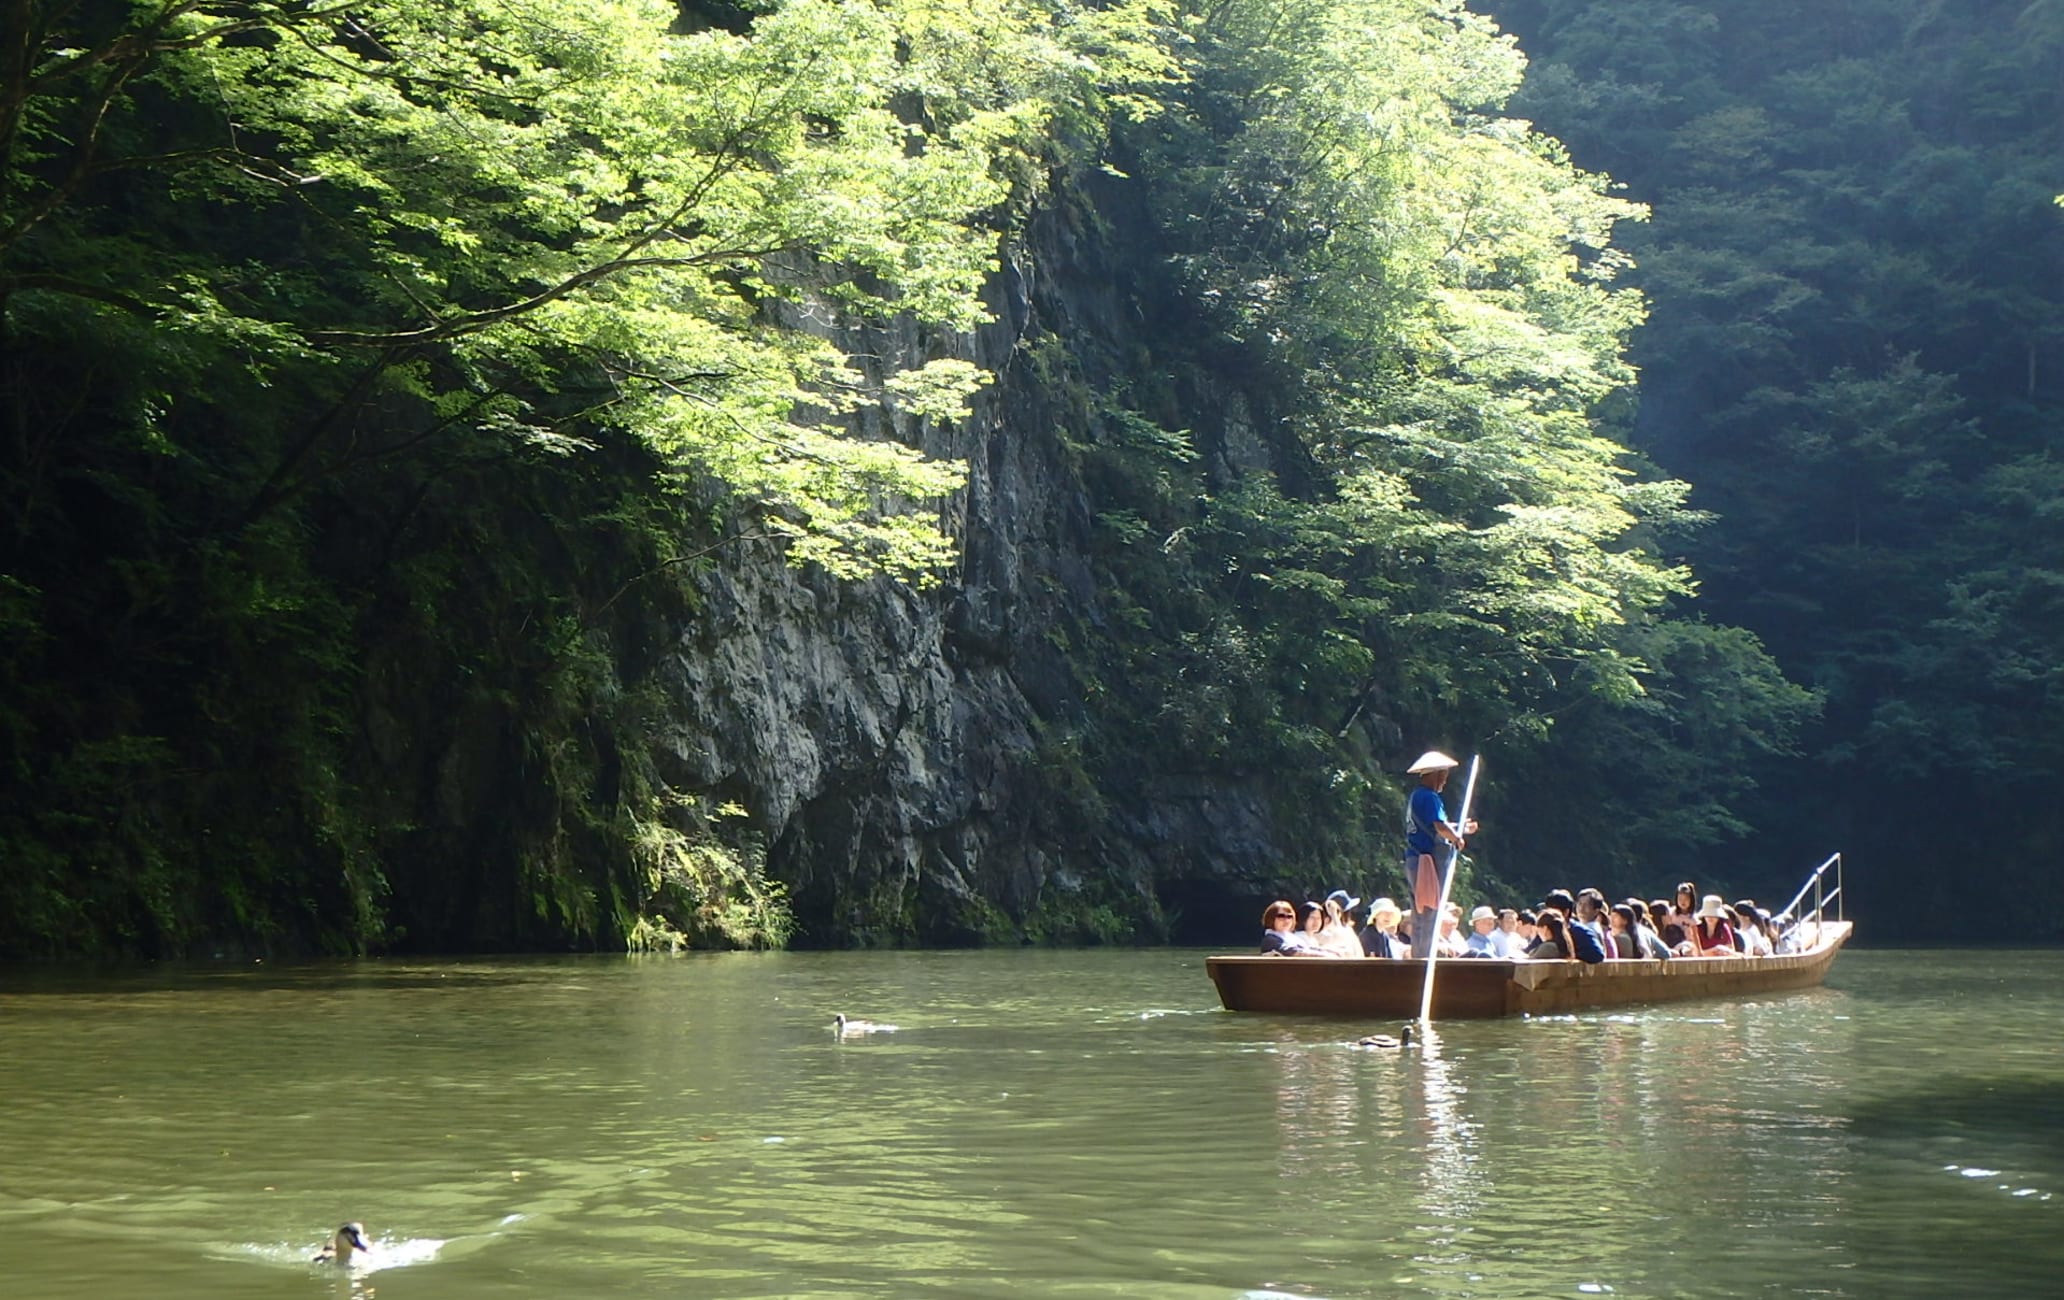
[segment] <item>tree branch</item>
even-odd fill
[[[379,378],[405,354],[402,348],[388,348],[366,365],[331,407],[314,421],[258,489],[230,529],[231,536],[240,535],[299,490],[292,478],[300,465],[346,416],[356,411]]]
[[[630,578],[594,610],[590,618],[598,617],[606,612],[636,584],[678,565],[691,563],[733,543],[766,540],[776,540],[783,535],[774,533],[733,534],[697,551],[666,559],[655,566]]]
[[[101,302],[116,306],[139,316],[154,317],[163,310],[162,306],[107,288],[53,273],[31,273],[22,275],[0,277],[0,301],[18,292],[33,291],[54,292]]]
[[[516,317],[525,315],[588,286],[630,270],[654,267],[684,267],[716,264],[739,259],[764,257],[791,250],[785,245],[756,249],[724,249],[683,257],[619,257],[573,274],[552,287],[526,298],[494,308],[471,312],[412,330],[386,332],[314,331],[305,336],[314,344],[327,346],[413,347],[475,333]],[[640,239],[633,247],[643,247],[661,232],[657,229],[648,237]]]

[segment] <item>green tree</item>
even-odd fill
[[[1096,736],[1118,789],[1159,749],[1266,789],[1283,822],[1301,827],[1289,879],[1359,879],[1392,854],[1397,793],[1381,772],[1410,738],[1505,736],[1508,781],[1581,800],[1572,753],[1602,754],[1611,736],[1646,727],[1644,746],[1686,763],[1685,786],[1748,750],[1718,746],[1708,769],[1675,748],[1753,729],[1780,751],[1809,707],[1748,638],[1668,621],[1690,578],[1653,540],[1684,520],[1683,486],[1646,475],[1611,435],[1610,419],[1633,377],[1622,350],[1643,306],[1615,282],[1626,261],[1610,244],[1614,226],[1642,215],[1546,139],[1498,113],[1524,66],[1511,42],[1461,6],[1364,3],[1215,4],[1192,20],[1186,79],[1167,110],[1121,140],[1173,284],[1137,278],[1143,300],[1172,295],[1182,306],[1141,309],[1168,334],[1198,339],[1182,362],[1199,372],[1171,394],[1128,379],[1092,452],[1107,468],[1105,578],[1144,635],[1103,672],[1153,702],[1136,713],[1118,708]],[[1505,871],[1538,876],[1602,859],[1620,865],[1657,841],[1684,849],[1740,828],[1731,806],[1748,785],[1730,776],[1703,789],[1695,818],[1630,826],[1594,818],[1567,837],[1514,852]],[[1707,720],[1678,716],[1706,673],[1753,675],[1759,689],[1705,695]]]
[[[420,437],[462,421],[549,443],[572,428],[626,432],[772,506],[769,523],[796,536],[799,558],[917,572],[943,554],[936,534],[886,515],[880,502],[937,498],[958,478],[895,443],[855,443],[832,418],[863,400],[858,374],[821,337],[770,323],[768,299],[831,315],[908,313],[946,327],[972,324],[994,247],[970,216],[1003,199],[997,156],[1029,115],[1024,106],[971,107],[954,122],[925,127],[898,117],[888,101],[913,86],[894,43],[926,31],[872,4],[786,3],[739,34],[715,28],[675,35],[672,4],[342,3],[325,6],[179,2],[101,8],[31,5],[30,45],[0,107],[6,186],[0,193],[0,300],[16,332],[35,333],[47,312],[123,313],[191,373],[234,356],[263,383],[289,370],[325,407],[277,457],[233,521],[244,528],[335,467],[351,421],[383,399],[422,410]],[[176,222],[141,228],[108,202],[152,188],[193,220],[212,212],[246,224],[256,241],[229,257]],[[922,417],[954,414],[976,377],[949,359],[889,390]]]
[[[962,467],[913,450],[924,427],[956,416],[985,379],[944,341],[900,373],[862,367],[828,342],[833,327],[911,320],[943,340],[979,321],[1002,216],[1023,200],[1047,128],[1100,115],[1160,69],[1152,4],[1120,4],[1078,18],[1067,6],[789,1],[748,15],[655,2],[137,0],[102,5],[8,4],[0,81],[0,474],[8,517],[0,564],[9,629],[0,838],[22,868],[0,947],[177,949],[209,936],[355,947],[382,937],[388,904],[410,903],[427,941],[598,941],[623,933],[652,883],[635,866],[652,820],[703,833],[639,756],[658,726],[636,690],[638,610],[680,619],[686,590],[664,580],[722,529],[780,537],[792,562],[925,580],[950,551],[933,504],[960,484]],[[510,800],[526,809],[467,854],[438,822],[477,816],[481,771],[525,772]],[[443,788],[443,812],[412,806],[404,777]],[[415,753],[441,746],[448,771],[425,774]],[[869,420],[904,437],[854,437]]]
[[[1693,501],[1719,517],[1691,546],[1709,617],[1753,628],[1791,674],[1818,687],[1827,704],[1804,764],[1771,768],[1772,780],[1815,796],[1777,801],[1756,817],[1763,861],[1848,848],[1904,907],[1871,918],[1886,933],[1923,923],[1932,900],[1960,922],[1970,915],[1938,851],[1940,808],[1980,787],[2008,814],[1981,871],[2009,888],[2059,840],[2043,792],[2061,766],[2055,697],[2028,655],[2064,630],[2039,590],[2064,567],[2034,504],[2056,452],[2064,342],[2055,329],[2064,281],[2064,227],[2053,205],[2064,121],[2059,98],[2064,39],[2056,5],[1987,0],[1953,9],[1923,0],[1847,0],[1803,10],[1774,3],[1643,5],[1602,0],[1516,0],[1495,6],[1540,63],[1520,108],[1654,205],[1655,221],[1629,239],[1654,310],[1633,351],[1645,379],[1632,441],[1657,462],[1699,485]],[[1721,854],[1722,871],[1761,870]]]
[[[1598,862],[1729,833],[1746,787],[1735,764],[1781,748],[1804,706],[1746,636],[1682,618],[1692,579],[1674,552],[1685,496],[1615,439],[1635,373],[1624,347],[1643,311],[1612,238],[1641,211],[1504,108],[1525,67],[1512,41],[1457,2],[787,0],[751,7],[635,0],[142,0],[95,6],[16,0],[0,56],[0,501],[0,763],[0,851],[21,868],[0,927],[6,952],[199,947],[774,942],[791,927],[764,837],[728,792],[676,788],[657,668],[697,611],[685,573],[754,538],[831,575],[934,582],[951,547],[939,524],[963,467],[919,454],[990,385],[1008,394],[1012,436],[1055,448],[1054,493],[1084,507],[1052,574],[1012,592],[1056,614],[1007,649],[1037,692],[1038,835],[1093,876],[1074,915],[1021,907],[1024,933],[1109,935],[1153,923],[1179,863],[1136,879],[1116,843],[1155,844],[1151,805],[1171,788],[1231,790],[1301,841],[1246,835],[1225,873],[1339,878],[1389,854],[1397,791],[1379,772],[1410,739],[1503,735],[1544,797],[1634,745],[1700,795],[1695,816],[1576,827],[1554,852]],[[1009,363],[984,376],[969,342],[1006,245],[1021,268],[1098,266],[1095,290],[1039,288]],[[1827,372],[1826,400],[1873,385],[1929,390],[1873,352]],[[852,893],[847,933],[910,935],[907,901]],[[1706,134],[1748,133],[1740,165],[1778,167],[1781,141],[1724,116]],[[994,899],[933,930],[997,933]],[[1882,449],[1929,485],[1929,461],[1903,433]],[[1787,302],[1804,258],[1748,285]],[[909,346],[840,350],[869,331]],[[1974,584],[1973,619],[2004,598]]]

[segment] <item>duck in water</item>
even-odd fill
[[[834,1031],[840,1037],[862,1036],[868,1034],[894,1032],[898,1026],[861,1019],[850,1018],[839,1012],[834,1019]]]
[[[373,1248],[367,1237],[362,1222],[352,1221],[339,1226],[331,1241],[321,1249],[311,1262],[346,1267],[355,1267],[365,1262]]]
[[[1373,1035],[1362,1038],[1357,1045],[1364,1048],[1389,1049],[1398,1049],[1409,1047],[1412,1041],[1412,1027],[1408,1024],[1400,1028],[1400,1036],[1394,1037],[1387,1035]]]

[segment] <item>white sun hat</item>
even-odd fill
[[[1723,898],[1719,895],[1707,895],[1702,898],[1701,905],[1695,915],[1701,919],[1715,919],[1724,920],[1726,916]]]
[[[1408,774],[1421,774],[1433,771],[1456,768],[1460,765],[1457,760],[1439,751],[1431,750],[1423,754],[1406,770]]]

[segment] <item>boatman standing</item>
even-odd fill
[[[1405,821],[1406,841],[1403,866],[1412,909],[1411,937],[1413,957],[1425,960],[1438,929],[1436,914],[1440,903],[1441,873],[1436,855],[1439,840],[1447,840],[1459,852],[1478,826],[1474,819],[1459,828],[1448,821],[1441,794],[1451,771],[1459,765],[1457,760],[1437,751],[1428,751],[1406,770],[1421,778],[1407,801]]]

